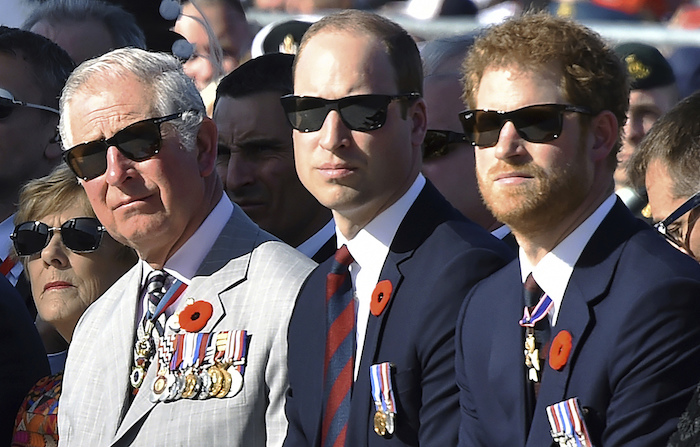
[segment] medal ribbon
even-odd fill
[[[553,306],[553,302],[551,298],[547,295],[543,295],[532,311],[532,314],[526,305],[524,308],[524,312],[523,317],[518,323],[523,327],[534,327],[536,323],[544,318]]]
[[[162,313],[182,295],[187,288],[187,284],[186,284],[181,281],[176,279],[174,283],[169,287],[167,292],[159,302],[155,310],[153,315],[149,315],[149,320],[153,322],[157,320]]]
[[[395,399],[393,391],[393,385],[391,379],[391,365],[388,361],[370,366],[370,375],[372,387],[372,394],[375,405],[377,411],[382,411],[387,414],[391,413],[396,415],[396,410]]]
[[[176,371],[182,362],[183,351],[184,335],[186,334],[176,334],[175,348],[170,364],[170,371]]]
[[[577,398],[572,398],[565,401],[559,402],[553,405],[546,407],[546,410],[552,430],[552,435],[556,438],[562,438],[567,441],[571,441],[576,447],[591,447],[590,439],[584,419]]]
[[[176,335],[172,334],[173,335],[167,335],[159,340],[158,353],[159,364],[157,369],[165,368],[171,361],[176,340]]]

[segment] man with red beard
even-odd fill
[[[474,108],[460,114],[465,134],[475,148],[476,172],[481,193],[493,216],[510,227],[520,246],[519,259],[480,283],[466,298],[457,323],[456,371],[461,403],[460,446],[550,446],[553,440],[562,445],[629,446],[664,446],[700,377],[700,270],[696,263],[676,251],[643,222],[636,220],[614,193],[613,175],[628,103],[626,71],[613,51],[593,31],[573,22],[541,14],[532,14],[497,25],[476,41],[464,63],[465,102]]]

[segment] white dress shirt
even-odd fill
[[[575,265],[588,242],[594,233],[615,204],[616,198],[615,194],[611,194],[588,218],[553,249],[544,256],[537,265],[533,266],[525,255],[524,251],[520,247],[519,254],[522,280],[523,284],[532,271],[533,277],[542,290],[553,300],[553,306],[548,315],[552,326],[556,325],[557,318],[566,289]]]
[[[336,227],[337,246],[346,245],[354,260],[349,268],[353,284],[356,307],[356,350],[354,368],[354,377],[357,378],[364,342],[367,324],[369,317],[371,295],[378,282],[381,271],[388,255],[390,246],[399,227],[409,209],[415,201],[427,181],[420,173],[415,181],[405,194],[361,229],[353,239],[348,241]]]
[[[223,194],[218,203],[195,232],[166,262],[163,269],[173,277],[188,285],[206,256],[213,246],[216,240],[233,213],[234,207],[227,195]],[[143,270],[142,279],[142,290],[149,273],[154,270],[146,261],[140,260]],[[166,311],[166,315],[170,315],[172,311],[177,308],[186,295],[183,293]],[[145,294],[141,297],[142,301],[140,320],[147,309]]]

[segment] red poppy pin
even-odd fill
[[[559,371],[564,368],[568,360],[572,347],[572,335],[567,331],[562,329],[556,336],[552,342],[549,353],[549,364],[552,369]]]
[[[213,313],[213,306],[208,302],[199,300],[188,304],[179,314],[179,323],[181,328],[188,332],[197,332],[204,328]]]
[[[381,280],[376,286],[372,293],[370,307],[371,313],[375,316],[379,316],[383,311],[388,303],[390,299],[393,288],[391,282],[388,280]]]

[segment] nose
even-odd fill
[[[248,185],[255,183],[256,164],[248,157],[238,152],[232,151],[229,160],[225,182],[227,190],[236,192],[236,190]]]
[[[523,155],[525,151],[521,143],[521,138],[514,125],[511,121],[506,121],[500,130],[498,140],[495,146],[495,156],[499,159],[506,159],[517,156]]]
[[[107,161],[107,166],[105,174],[107,183],[111,186],[117,186],[125,182],[129,178],[131,177],[130,171],[133,167],[134,162],[126,157],[114,146],[110,146],[107,151],[106,155]]]
[[[626,142],[635,146],[639,143],[644,136],[645,132],[643,121],[640,117],[635,114],[630,114],[625,124],[623,129],[625,142]]]
[[[324,150],[333,151],[343,147],[348,147],[351,136],[351,131],[343,122],[339,113],[335,110],[331,110],[325,118],[324,122],[320,130],[319,144]]]
[[[60,231],[53,231],[48,244],[42,250],[40,256],[44,263],[58,269],[65,269],[70,267],[70,264],[68,256],[68,249],[63,245],[60,234]]]

